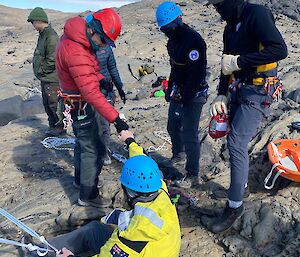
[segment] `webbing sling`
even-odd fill
[[[48,254],[48,252],[52,252],[55,251],[57,255],[59,252],[55,247],[48,243],[46,239],[42,236],[39,235],[39,234],[19,220],[4,210],[5,209],[0,208],[0,214],[4,217],[6,218],[17,226],[24,231],[33,237],[37,239],[43,244],[47,246],[47,249],[39,248],[41,247],[33,246],[32,244],[26,245],[22,245],[25,247],[30,251],[34,251],[36,250],[38,255],[42,257]],[[8,243],[11,241],[9,240],[7,241],[2,239],[3,244],[4,242]],[[14,242],[14,244],[16,243],[18,242]]]

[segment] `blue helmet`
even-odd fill
[[[156,11],[156,19],[159,27],[162,27],[170,23],[183,14],[181,10],[175,3],[168,1],[165,2],[161,3],[158,7]]]
[[[162,186],[161,173],[157,164],[153,159],[147,156],[142,155],[138,155],[130,158],[126,161],[122,169],[121,176],[120,180],[122,185],[136,192],[145,193],[151,193],[159,190]]]

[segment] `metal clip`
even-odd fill
[[[82,120],[87,117],[85,107],[86,109],[87,103],[85,103],[82,109],[78,109],[78,117],[77,115],[78,120]],[[81,115],[81,110],[83,112]]]

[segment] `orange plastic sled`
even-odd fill
[[[265,184],[264,185],[266,189],[272,189],[279,175],[283,177],[296,182],[300,182],[300,140],[292,139],[281,139],[270,143],[267,148],[270,161],[273,165],[271,170],[265,179]],[[272,176],[273,175],[273,179],[271,185],[268,184]],[[275,170],[276,173],[275,176],[273,174]]]

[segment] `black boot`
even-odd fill
[[[213,192],[211,196],[214,199],[220,200],[225,199],[229,198],[228,197],[228,191],[230,190],[223,188],[219,188],[221,189],[218,189],[214,191]],[[250,186],[246,187],[244,193],[243,198],[248,198],[250,196],[250,192],[249,187]]]
[[[234,223],[238,218],[242,216],[244,209],[243,205],[242,205],[238,208],[234,209],[229,207],[228,202],[227,202],[226,206],[222,213],[219,217],[214,217],[202,216],[201,219],[202,224],[209,230],[214,233],[221,233],[226,231],[231,228]]]

